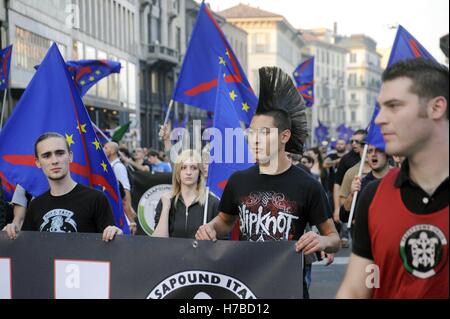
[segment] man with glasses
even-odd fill
[[[260,68],[260,91],[258,108],[247,132],[249,145],[257,164],[249,169],[234,173],[230,178],[222,196],[219,208],[219,215],[210,222],[200,227],[196,235],[197,240],[212,240],[231,231],[236,221],[240,218],[240,240],[263,241],[296,240],[295,249],[309,255],[323,251],[330,253],[336,252],[340,246],[339,237],[331,217],[331,212],[326,195],[320,183],[305,171],[292,165],[285,152],[301,154],[307,134],[306,116],[304,102],[288,75],[277,68]],[[311,231],[304,234],[306,224],[316,225],[321,235]],[[304,280],[304,297],[308,298],[307,284]]]

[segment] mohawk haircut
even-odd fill
[[[286,146],[286,151],[292,153],[301,154],[305,141],[308,136],[305,102],[292,81],[290,77],[279,68],[275,67],[264,67],[259,69],[260,83],[260,89],[258,106],[256,111],[256,115],[265,115],[273,117],[275,126],[280,130],[290,129],[291,133],[291,137]]]

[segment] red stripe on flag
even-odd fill
[[[15,191],[15,185],[12,184],[7,180],[5,175],[1,172],[0,173],[0,177],[2,181],[2,185],[4,185],[6,191],[9,193],[12,191]]]
[[[223,190],[223,188],[224,190],[227,184],[228,180],[229,179],[225,180],[221,182],[220,182],[216,185],[221,189]]]
[[[106,190],[117,203],[118,201],[118,197],[114,190],[105,178],[102,176],[94,174],[91,175],[91,180],[93,184],[101,185],[101,186],[105,187]]]
[[[308,65],[309,67],[309,65],[312,61],[312,59],[309,59],[309,60],[305,62],[298,72],[301,73],[305,70]]]
[[[35,166],[35,157],[32,155],[4,155],[3,158],[5,161],[11,164],[15,165],[34,166]]]
[[[86,74],[91,73],[92,71],[91,67],[87,66],[83,67],[82,66],[79,70],[79,71],[76,76],[76,81],[79,81],[81,77],[85,75]]]
[[[197,86],[189,90],[186,90],[185,93],[188,96],[193,96],[198,95],[198,94],[209,90],[217,86],[218,82],[217,80],[213,80],[213,81],[200,84]]]
[[[410,39],[409,41],[409,45],[414,54],[415,58],[418,58],[422,56],[422,55],[418,47],[418,46],[417,42],[413,39]]]

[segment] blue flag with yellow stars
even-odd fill
[[[336,129],[337,134],[338,132],[338,139],[342,139],[346,141],[348,143],[350,140],[354,132],[350,127],[346,127],[345,124],[340,124]]]
[[[388,63],[388,67],[402,60],[421,58],[429,59],[435,62],[437,62],[429,52],[403,27],[399,24],[397,33]],[[372,145],[381,150],[385,151],[385,143],[380,126],[375,123],[375,120],[380,110],[380,105],[376,103],[368,129],[367,142]]]
[[[238,118],[248,126],[257,107],[258,101],[237,58],[210,10],[203,1],[197,19],[183,63],[182,69],[173,95],[173,100],[210,111],[214,111],[218,83],[217,76],[220,66],[225,66],[225,82],[228,84],[234,83],[233,102]],[[240,103],[234,101],[239,97]]]
[[[130,233],[124,214],[117,180],[106,156],[95,133],[89,116],[56,44],[53,44],[49,50],[41,65],[26,89],[0,134],[0,171],[6,179],[3,183],[12,187],[18,183],[34,196],[38,196],[48,190],[49,186],[46,178],[41,169],[35,166],[34,143],[41,134],[48,132],[58,132],[66,138],[74,157],[73,161],[70,165],[71,176],[77,182],[102,191],[108,199],[113,212],[116,225],[126,233]]]
[[[71,73],[78,88],[81,96],[84,96],[90,88],[102,79],[112,73],[120,73],[121,65],[119,62],[108,60],[80,60],[78,61],[67,61],[67,65],[70,73]]]
[[[237,171],[247,169],[255,163],[251,156],[247,143],[244,137],[244,133],[240,126],[240,121],[234,106],[237,98],[233,99],[229,92],[236,90],[236,83],[226,83],[223,75],[220,70],[221,74],[219,75],[214,118],[214,127],[217,133],[221,132],[221,137],[215,135],[213,141],[211,141],[211,157],[212,161],[209,166],[207,185],[216,196],[221,197],[230,176]],[[235,131],[236,141],[231,133],[231,129]],[[226,130],[229,130],[228,134]]]
[[[318,121],[319,125],[319,126],[315,128],[315,134],[316,138],[318,141],[320,143],[324,141],[328,138],[329,132],[329,128],[323,124],[322,124],[320,120]]]
[[[4,49],[0,50],[0,90],[4,90],[8,87],[8,83],[10,67],[12,50],[12,44]]]
[[[422,57],[423,58],[430,59],[435,62],[437,62],[433,57],[413,36],[403,27],[399,25],[390,56],[388,66],[390,66],[402,60],[413,59]]]
[[[304,99],[305,101],[305,106],[309,107],[313,106],[314,102],[314,56],[299,65],[295,70],[293,74],[297,85],[297,89]]]

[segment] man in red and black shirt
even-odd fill
[[[382,180],[370,183],[362,193],[357,206],[353,249],[346,275],[337,295],[338,298],[449,298],[448,244],[449,238],[449,112],[448,107],[449,93],[449,77],[448,68],[424,59],[415,59],[401,62],[390,67],[383,73],[383,85],[378,99],[381,109],[375,123],[381,126],[388,154],[407,157],[401,169],[393,169]]]

